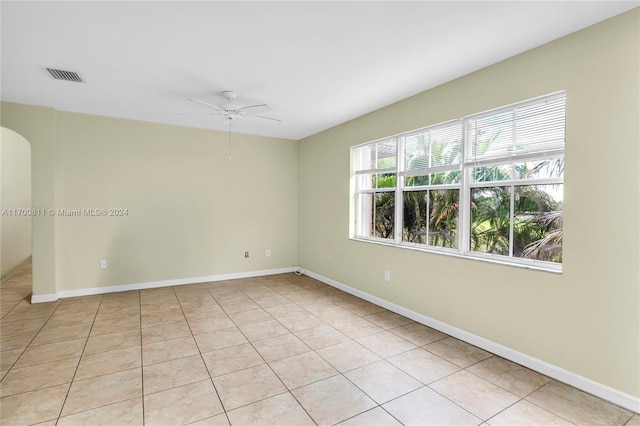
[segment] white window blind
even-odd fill
[[[507,108],[475,116],[467,117],[466,122],[466,134],[468,143],[464,162],[479,164],[493,163],[502,160],[526,158],[533,154],[537,157],[556,156],[564,150],[565,138],[565,112],[566,96],[564,93],[536,100],[516,107]]]
[[[452,123],[407,135],[403,137],[404,157],[404,170],[399,174],[407,176],[412,176],[436,172],[442,172],[460,169],[462,158],[462,125],[460,121]]]
[[[355,170],[357,174],[369,173],[391,169],[395,169],[397,152],[396,142],[395,138],[391,138],[371,143],[357,147],[356,153],[356,159]]]

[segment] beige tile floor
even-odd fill
[[[2,425],[188,425],[326,425],[333,424],[356,425],[640,425],[640,416],[309,278],[291,274],[72,298],[44,304],[29,305],[31,270],[27,267],[1,285],[1,332],[0,404]]]

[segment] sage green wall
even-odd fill
[[[0,128],[0,209],[31,208],[31,203],[31,151],[30,144],[20,135],[6,128]],[[31,235],[32,231],[31,216],[25,215],[3,214],[1,218],[0,233],[0,271],[2,276],[12,271],[31,256]]]
[[[298,262],[306,269],[550,363],[639,398],[640,394],[640,332],[639,207],[640,181],[639,160],[640,74],[639,13],[637,9],[301,141],[299,147],[299,221]],[[567,90],[567,127],[564,211],[564,262],[562,275],[349,240],[350,188],[350,146],[553,92]],[[383,270],[391,270],[391,282],[384,282]]]
[[[55,183],[54,197],[44,208],[68,209],[123,208],[129,211],[125,217],[91,217],[55,216],[55,248],[51,253],[55,263],[55,287],[38,294],[48,294],[58,291],[255,271],[295,266],[297,259],[297,145],[295,141],[236,134],[231,135],[233,158],[229,159],[229,133],[64,112],[53,111],[56,124],[32,139],[46,138],[55,142],[54,166],[47,169],[47,177]],[[2,118],[4,125],[28,133],[23,125],[42,112],[43,108],[4,103]],[[108,269],[100,269],[101,259],[107,260]],[[265,249],[271,249],[272,257],[265,257]],[[250,251],[249,259],[244,258],[243,251]],[[34,176],[45,173],[34,169]],[[35,143],[34,158],[39,150]]]

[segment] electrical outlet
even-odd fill
[[[107,260],[101,260],[100,264],[100,268],[102,269],[106,269],[107,267]]]
[[[391,277],[391,274],[389,270],[385,270],[384,273],[384,277],[385,281],[390,281]]]
[[[249,251],[245,251],[244,253],[244,257],[247,258],[249,258]]]
[[[265,256],[268,257],[272,256],[271,255],[271,250],[269,249],[268,248],[265,252]]]

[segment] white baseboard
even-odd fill
[[[52,302],[58,300],[58,294],[56,293],[52,293],[54,294],[34,295],[32,294],[31,298],[31,302],[32,304],[41,303]]]
[[[164,287],[171,286],[220,281],[243,278],[248,278],[287,273],[294,272],[295,267],[283,268],[235,273],[169,280],[118,285],[114,286],[67,290],[63,290],[53,294],[37,295],[32,295],[31,299],[31,303],[41,303],[55,301],[61,298],[65,298],[127,291],[132,290],[139,290]]]
[[[637,413],[640,413],[640,398],[635,397],[567,370],[528,355],[479,336],[395,304],[316,273],[306,270],[305,274],[315,279],[382,307],[447,334],[521,365],[600,398]]]

